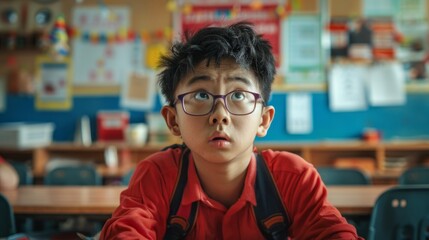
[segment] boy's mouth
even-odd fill
[[[220,137],[216,137],[210,140],[213,141],[224,140],[228,140],[225,138]]]
[[[217,133],[213,134],[210,138],[210,141],[230,141],[230,139],[226,134],[222,133]]]

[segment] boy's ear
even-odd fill
[[[263,114],[262,112],[261,120],[260,124],[258,128],[257,135],[258,137],[262,137],[266,136],[267,133],[275,114],[275,110],[273,106],[267,106],[263,108]]]
[[[163,106],[161,110],[161,113],[171,133],[175,136],[179,136],[181,135],[179,126],[178,125],[176,119],[177,113],[175,108],[170,106]]]

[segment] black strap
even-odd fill
[[[188,232],[193,226],[195,222],[199,203],[195,202],[192,204],[190,213],[188,219],[176,215],[179,209],[183,195],[184,189],[186,185],[187,181],[189,160],[189,156],[190,150],[183,145],[176,145],[172,147],[182,147],[182,153],[179,165],[179,174],[174,191],[170,204],[169,218],[168,219],[166,232],[164,238],[166,240],[173,240],[182,239],[186,236]]]
[[[260,154],[256,154],[257,166],[257,172],[255,184],[255,190],[257,205],[253,208],[260,231],[262,232],[266,239],[279,240],[287,239],[288,234],[289,220],[282,202],[282,200],[277,189],[275,182],[263,158]]]

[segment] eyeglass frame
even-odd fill
[[[216,99],[220,99],[219,98],[223,99],[224,104],[225,108],[228,112],[229,113],[236,116],[243,116],[248,115],[254,112],[256,108],[256,104],[258,103],[261,98],[261,103],[265,106],[266,106],[261,94],[245,90],[234,90],[227,93],[223,95],[216,95],[206,91],[196,90],[198,91],[192,91],[181,94],[178,95],[176,101],[171,105],[174,106],[180,101],[183,111],[187,114],[191,116],[203,116],[208,115],[214,111]],[[183,100],[185,96],[191,93],[200,92],[200,91],[208,94],[212,96],[213,98],[211,109],[206,113],[204,114],[191,114],[186,111]],[[237,114],[233,113],[230,111],[226,100],[225,97],[234,92],[246,92],[252,94],[255,98],[255,103],[253,109],[253,110],[248,113],[242,114]]]

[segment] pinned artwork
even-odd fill
[[[124,83],[122,87],[121,102],[121,106],[138,110],[147,110],[152,108],[154,104],[155,97],[156,91],[155,77],[155,73],[148,71],[143,72],[133,72],[129,77]]]
[[[72,104],[71,96],[70,65],[68,59],[64,59],[61,61],[53,61],[46,57],[40,57],[37,61],[37,74],[36,79],[37,83],[36,92],[36,106],[38,109],[53,110],[67,110],[71,108]]]
[[[133,54],[133,42],[129,40],[127,35],[129,24],[129,9],[124,7],[101,8],[91,7],[79,7],[74,9],[72,24],[80,33],[82,37],[78,38],[76,36],[72,41],[73,50],[72,57],[74,67],[73,80],[74,86],[82,87],[86,88],[93,87],[120,86],[127,76],[133,65],[132,52]]]

